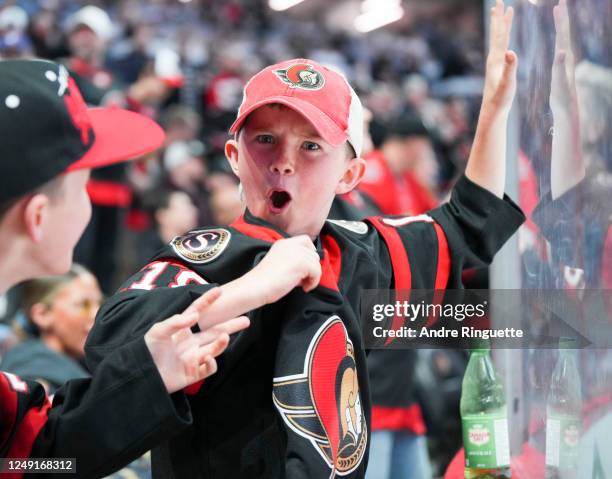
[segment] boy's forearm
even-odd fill
[[[251,271],[239,278],[221,286],[222,294],[216,301],[207,308],[206,315],[206,326],[200,324],[201,329],[205,329],[213,325],[231,318],[238,317],[262,306],[267,304],[267,300],[262,290],[261,286]]]
[[[507,128],[509,112],[505,111],[497,111],[485,103],[482,104],[475,136],[465,173],[470,180],[499,197],[503,197],[504,192],[506,168]]]

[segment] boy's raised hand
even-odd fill
[[[154,362],[169,393],[178,391],[215,373],[217,369],[216,358],[225,350],[229,342],[229,335],[248,326],[250,321],[245,317],[234,318],[217,324],[214,328],[193,334],[191,328],[206,314],[206,310],[220,297],[221,291],[218,287],[210,290],[198,299],[197,307],[189,307],[185,312],[171,317],[152,326],[145,335],[145,342],[152,356]]]
[[[490,105],[494,111],[509,112],[516,92],[516,85],[517,57],[515,52],[508,50],[514,13],[512,7],[505,8],[503,0],[497,0],[495,5],[491,10],[490,43],[486,66],[486,74],[483,98],[483,105]]]

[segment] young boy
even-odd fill
[[[292,60],[265,68],[248,82],[237,118],[230,131],[236,136],[226,144],[226,156],[243,186],[248,212],[230,227],[199,229],[173,239],[165,250],[126,283],[123,289],[102,307],[85,348],[89,364],[95,368],[111,349],[139,337],[156,314],[160,318],[185,306],[214,283],[225,285],[248,278],[264,253],[296,235],[306,235],[317,250],[322,268],[318,287],[309,293],[288,287],[283,298],[251,313],[251,328],[238,334],[219,361],[219,374],[209,380],[190,401],[194,415],[194,425],[153,452],[154,477],[197,478],[364,477],[370,425],[370,399],[359,315],[359,300],[362,289],[458,288],[463,266],[484,266],[524,219],[519,209],[504,195],[506,124],[515,89],[516,56],[507,50],[513,11],[499,1],[492,12],[492,36],[483,103],[476,137],[466,176],[457,183],[451,202],[421,217],[380,217],[361,222],[325,221],[334,197],[352,190],[363,176],[361,104],[344,77],[310,60]],[[192,280],[172,289],[182,274]],[[285,273],[280,266],[270,274],[282,277]],[[297,254],[287,262],[299,261]]]
[[[215,359],[227,346],[230,334],[249,326],[248,318],[234,318],[221,304],[232,300],[231,290],[224,300],[219,299],[221,291],[217,288],[198,298],[184,310],[156,319],[135,340],[114,350],[98,367],[92,378],[71,381],[57,391],[52,406],[40,384],[0,371],[0,457],[17,459],[31,457],[74,458],[79,477],[98,477],[114,472],[155,445],[190,425],[192,421],[188,403],[182,393],[170,395],[213,374],[217,367]],[[160,127],[144,116],[117,109],[87,109],[77,88],[63,66],[41,60],[0,61],[0,239],[3,249],[0,265],[0,292],[25,279],[67,272],[72,262],[72,250],[90,217],[91,207],[85,188],[90,169],[135,157],[158,148],[163,142],[164,134]],[[5,471],[19,478],[22,473],[7,463]],[[215,318],[211,321],[206,314],[211,304],[215,304]],[[269,255],[263,263],[274,263],[275,255]],[[203,332],[192,333],[191,328],[199,327]]]

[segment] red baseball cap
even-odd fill
[[[0,176],[0,201],[12,199],[31,191],[64,172],[80,169],[92,169],[135,158],[159,148],[165,139],[165,134],[160,126],[146,116],[116,108],[88,108],[83,99],[74,81],[62,65],[44,60],[2,60],[0,64]]]
[[[309,120],[324,140],[337,147],[347,141],[351,144],[357,155],[360,156],[363,142],[363,108],[358,97],[343,75],[316,62],[306,59],[293,59],[267,67],[252,77],[244,88],[244,96],[235,121],[229,131],[234,134],[241,128],[249,114],[262,106],[270,104],[282,104],[296,111]]]

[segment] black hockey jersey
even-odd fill
[[[397,289],[458,287],[463,267],[485,265],[525,219],[520,210],[509,198],[500,199],[463,177],[456,187],[449,203],[427,214],[414,217],[373,217],[363,222],[327,221],[315,243],[321,259],[322,275],[318,288],[307,294],[297,288],[280,301],[250,313],[252,326],[234,336],[226,352],[218,359],[219,371],[189,398],[195,424],[153,452],[154,477],[173,478],[364,478],[370,429],[370,391],[359,314],[360,293],[364,289]],[[120,345],[142,335],[155,322],[183,310],[213,284],[224,284],[248,272],[266,254],[272,243],[286,235],[248,212],[230,227],[201,228],[174,239],[101,308],[85,348],[91,370]]]

